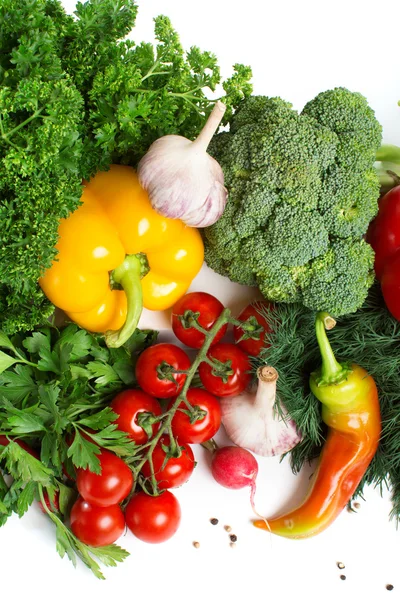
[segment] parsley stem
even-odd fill
[[[13,136],[15,133],[35,119],[37,118],[44,109],[43,107],[40,109],[36,110],[33,114],[11,130],[5,133],[3,128],[1,128],[1,136],[4,140],[12,145],[14,145],[10,142],[9,138]]]

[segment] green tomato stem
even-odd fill
[[[158,431],[149,444],[146,444],[147,450],[142,459],[132,468],[135,475],[135,481],[137,481],[139,473],[145,463],[150,459],[155,447],[163,434],[168,431],[172,431],[171,424],[174,416],[179,406],[183,402],[188,405],[187,393],[201,363],[206,360],[207,353],[216,335],[223,326],[231,321],[231,313],[229,309],[225,308],[211,329],[205,333],[205,342],[198,352],[195,358],[187,372],[187,376],[185,380],[184,385],[180,393],[177,397],[166,415],[166,417],[162,422]],[[157,489],[157,484],[155,477],[151,476],[151,481],[153,489]],[[134,492],[134,488],[126,501],[127,503]]]

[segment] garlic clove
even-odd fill
[[[138,175],[140,183],[147,192],[153,208],[163,216],[175,219],[180,219],[188,225],[195,227],[206,227],[216,222],[223,212],[227,201],[227,191],[224,185],[224,177],[222,169],[216,160],[207,154],[207,147],[221,120],[226,108],[223,103],[217,102],[206,124],[197,139],[193,142],[181,136],[169,135],[160,138],[153,143],[138,165]]]
[[[289,417],[285,408],[281,403],[279,413],[275,405],[276,399],[276,388],[277,372],[272,367],[265,367],[258,370],[258,385],[256,390],[247,391],[236,397],[221,398],[222,422],[228,436],[236,445],[248,449],[257,455],[266,457],[279,456],[291,450],[301,441],[302,437],[294,421]]]

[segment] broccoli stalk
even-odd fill
[[[378,209],[379,181],[374,167],[375,155],[381,143],[382,129],[363,96],[343,88],[337,88],[320,94],[306,105],[300,115],[283,99],[254,96],[244,99],[231,120],[229,132],[223,132],[215,136],[210,147],[210,152],[223,168],[228,194],[228,202],[224,213],[217,223],[203,231],[206,261],[209,267],[239,283],[258,287],[267,299],[282,302],[299,302],[316,311],[325,311],[335,316],[353,312],[361,306],[373,281],[373,251],[363,238]]]

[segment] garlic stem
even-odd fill
[[[213,109],[208,118],[207,121],[202,130],[196,139],[193,143],[194,145],[203,151],[206,152],[209,144],[213,136],[217,130],[219,126],[223,116],[226,110],[226,105],[220,101],[217,101],[213,108]]]
[[[260,408],[265,408],[266,406],[273,407],[275,403],[276,395],[276,384],[278,377],[278,372],[271,366],[265,365],[257,369],[258,387],[254,399],[254,405]]]

